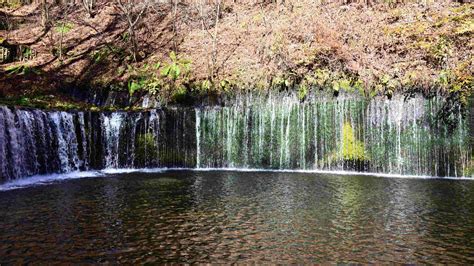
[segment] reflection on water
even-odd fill
[[[108,178],[93,178],[67,181],[50,185],[0,192],[0,263],[55,262],[120,262],[125,263],[148,262],[284,262],[373,262],[474,263],[474,182],[462,181],[376,178],[368,176],[341,176],[301,173],[275,173],[170,171],[162,173],[139,173],[115,174]]]

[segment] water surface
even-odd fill
[[[456,263],[474,263],[474,182],[457,180],[384,178],[369,176],[344,176],[308,173],[206,171],[169,171],[160,173],[140,173],[110,174],[104,177],[73,179],[47,185],[0,192],[0,263],[103,262],[117,263],[160,262],[276,262],[280,263],[303,262],[361,262]]]

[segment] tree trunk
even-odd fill
[[[217,3],[216,20],[214,27],[213,45],[212,54],[212,58],[211,75],[211,79],[215,79],[214,78],[216,74],[215,72],[216,70],[217,60],[217,56],[218,36],[218,28],[220,12],[220,8],[221,0],[216,0]]]
[[[44,28],[50,27],[49,26],[49,9],[48,4],[46,0],[42,0],[41,7],[41,23]]]

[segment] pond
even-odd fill
[[[176,262],[180,263],[209,262],[233,263],[238,262],[308,263],[326,262],[383,263],[394,262],[417,263],[445,263],[474,264],[474,182],[467,180],[428,179],[414,178],[391,178],[362,175],[344,175],[317,173],[257,171],[204,171],[170,170],[153,172],[109,173],[99,177],[83,178],[58,181],[43,185],[26,186],[20,189],[0,191],[0,263],[50,263],[54,262],[73,263],[115,263]]]

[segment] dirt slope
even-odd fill
[[[140,60],[136,63],[131,59],[125,19],[113,1],[99,1],[94,18],[89,18],[80,6],[52,6],[50,11],[53,22],[50,28],[40,26],[41,10],[38,5],[28,5],[17,8],[0,8],[0,17],[10,22],[12,29],[0,31],[0,45],[31,48],[35,56],[28,60],[9,62],[0,66],[3,71],[0,75],[0,95],[6,98],[55,96],[62,100],[72,100],[65,87],[111,87],[117,90],[128,90],[134,81],[140,90],[151,90],[167,100],[173,102],[175,93],[219,93],[223,91],[247,88],[256,89],[291,87],[295,84],[304,84],[300,88],[319,86],[335,89],[357,89],[369,95],[390,94],[397,90],[422,90],[426,92],[442,90],[449,93],[460,93],[464,97],[472,91],[474,67],[474,4],[462,4],[439,0],[428,4],[412,3],[394,5],[384,4],[364,5],[355,3],[343,5],[339,2],[319,3],[307,0],[283,2],[285,4],[224,1],[219,7],[220,14],[217,20],[217,7],[214,3],[180,2],[176,7],[167,3],[155,4],[148,9],[137,27]],[[170,51],[176,52],[178,58],[190,60],[190,72],[171,79],[161,74],[170,61]],[[161,67],[149,68],[159,63]]]

